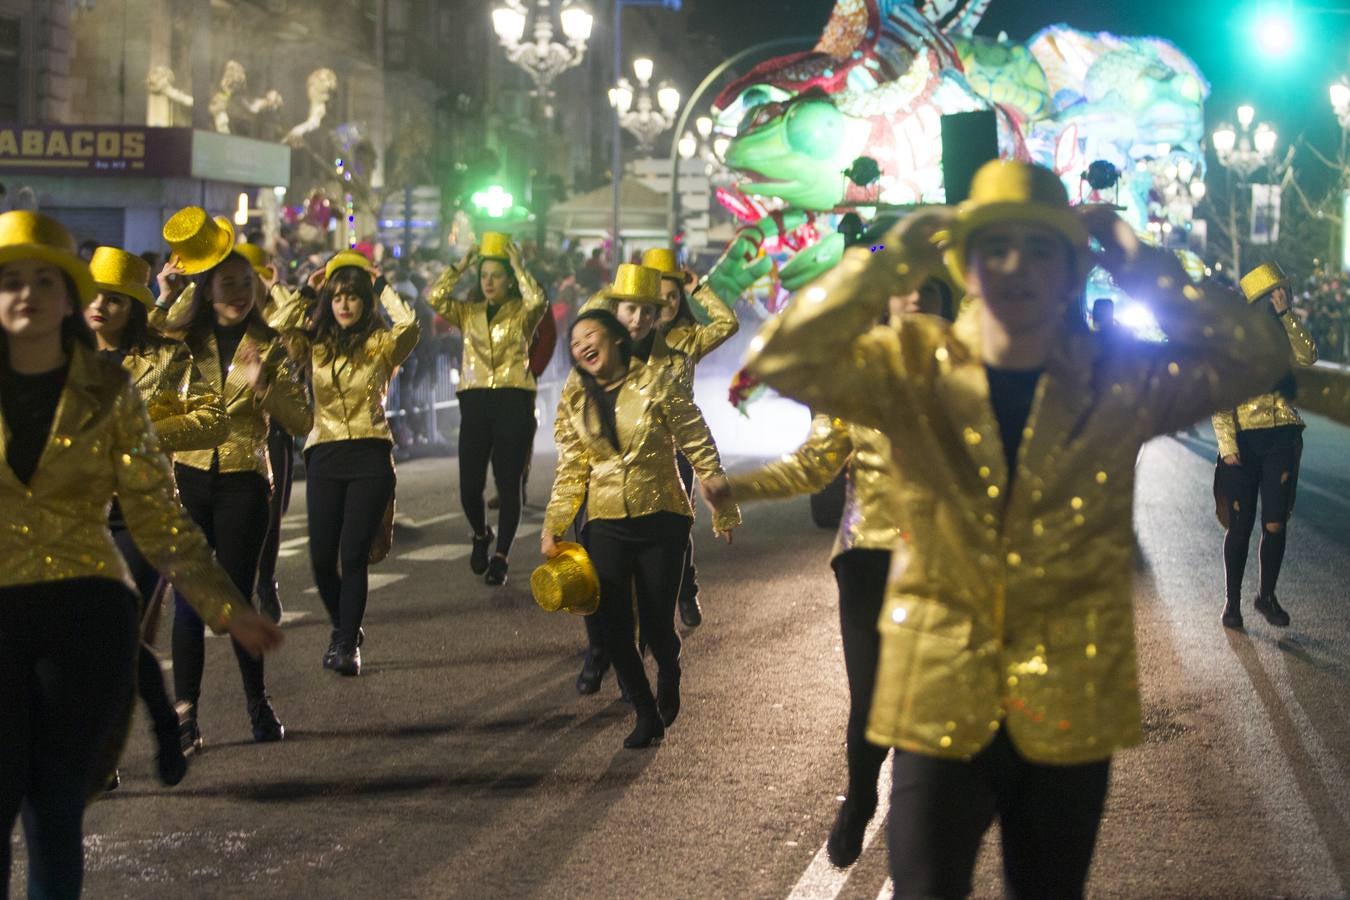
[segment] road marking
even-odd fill
[[[843,890],[849,876],[858,863],[846,870],[838,870],[829,862],[826,845],[822,845],[801,877],[788,896],[788,900],[835,900]],[[889,760],[883,765],[878,781],[879,802],[876,813],[865,831],[863,847],[864,855],[885,823],[888,815],[891,784],[891,766]],[[891,883],[888,878],[882,892],[882,897],[890,896]]]
[[[396,559],[412,561],[449,561],[458,560],[470,554],[472,548],[468,545],[454,544],[437,544],[418,548],[407,553],[399,555]]]
[[[407,575],[403,573],[376,573],[370,575],[368,581],[368,591],[371,592],[405,579]],[[318,587],[310,587],[303,593],[310,594],[318,594]]]
[[[397,520],[399,524],[412,528],[421,528],[454,520],[462,517],[461,514],[452,512],[431,517],[424,520],[402,519]]]

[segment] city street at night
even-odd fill
[[[139,713],[121,769],[123,785],[86,815],[87,895],[98,898],[212,896],[876,898],[887,888],[884,830],[873,829],[861,861],[847,873],[829,868],[821,850],[844,780],[842,740],[846,701],[833,579],[826,563],[832,535],[811,525],[805,500],[750,507],[731,547],[711,539],[704,509],[696,525],[705,622],[684,636],[685,709],[658,751],[637,753],[620,749],[632,718],[610,674],[598,696],[578,697],[573,688],[584,642],[580,620],[539,610],[526,589],[551,458],[537,456],[530,491],[532,500],[505,590],[489,589],[467,571],[467,530],[457,510],[454,459],[425,459],[399,467],[399,526],[391,558],[374,568],[362,676],[345,680],[319,667],[329,629],[308,574],[302,484],[286,521],[280,575],[286,611],[285,646],[268,664],[271,694],[288,733],[280,745],[252,744],[234,660],[224,640],[209,641],[201,720],[207,746],[180,787],[165,790],[155,779],[145,720]],[[1345,573],[1350,562],[1350,465],[1344,453],[1348,430],[1311,417],[1281,596],[1294,624],[1276,631],[1248,608],[1246,633],[1222,629],[1221,537],[1210,492],[1214,447],[1208,425],[1149,443],[1138,464],[1135,592],[1146,742],[1118,755],[1088,892],[1093,897],[1337,897],[1350,886],[1350,715]],[[1000,896],[997,829],[987,837],[977,871],[976,896]]]

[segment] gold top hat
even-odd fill
[[[678,264],[676,252],[672,249],[666,248],[652,248],[645,251],[642,257],[641,265],[655,269],[659,272],[663,278],[670,278],[682,281],[684,276]]]
[[[162,233],[165,240],[172,248],[185,274],[193,275],[205,272],[222,262],[234,248],[234,236],[233,227],[228,220],[222,217],[211,218],[202,207],[190,206],[177,212],[165,223]]]
[[[661,274],[658,270],[642,265],[626,263],[619,265],[615,273],[613,284],[603,292],[609,300],[659,304],[663,302],[661,295]]]
[[[148,281],[151,273],[149,264],[140,257],[115,247],[101,246],[96,248],[88,265],[97,290],[131,296],[147,307],[154,306],[154,298],[148,287]]]
[[[15,210],[0,214],[0,266],[19,260],[37,260],[55,265],[71,277],[75,285],[80,305],[87,305],[97,293],[87,265],[76,253],[73,239],[65,227],[53,218],[28,210]]]
[[[530,578],[531,590],[537,604],[546,611],[554,612],[563,609],[579,615],[586,615],[596,612],[599,604],[599,579],[584,548],[572,542],[559,542],[557,546],[561,552],[535,569]]]
[[[248,260],[255,272],[262,279],[269,281],[275,276],[275,267],[269,261],[269,255],[266,250],[254,244],[244,242],[234,246],[233,250]]]
[[[1288,277],[1277,263],[1268,262],[1260,265],[1243,276],[1240,281],[1240,288],[1250,304],[1264,297],[1279,287],[1288,286],[1289,282]]]
[[[1044,167],[1017,161],[1000,159],[987,162],[977,171],[972,180],[969,199],[959,205],[951,228],[946,260],[957,285],[964,285],[967,244],[971,235],[981,227],[998,222],[1028,221],[1048,227],[1060,233],[1075,250],[1079,271],[1084,278],[1090,266],[1088,233],[1081,220],[1069,206],[1067,192],[1058,176]]]
[[[510,244],[510,236],[497,232],[485,232],[482,236],[479,248],[479,257],[485,259],[509,260],[508,248]]]
[[[373,267],[372,261],[360,252],[353,250],[345,250],[337,253],[327,263],[325,269],[325,279],[331,278],[340,268],[352,267],[367,271]]]

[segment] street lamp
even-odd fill
[[[714,122],[710,117],[700,116],[695,121],[695,132],[686,131],[677,143],[677,150],[681,158],[687,161],[699,158],[704,162],[704,173],[715,183],[722,182],[730,174],[723,161],[726,150],[730,143],[729,139],[721,135],[713,137]]]
[[[616,85],[608,91],[610,104],[616,111],[620,126],[635,136],[642,151],[649,152],[653,149],[656,139],[672,125],[680,107],[681,98],[678,90],[667,82],[662,82],[653,94],[650,83],[654,72],[654,62],[647,58],[637,58],[632,65],[638,82],[636,87],[625,77],[620,77]]]
[[[1224,122],[1215,130],[1211,137],[1216,156],[1228,179],[1237,176],[1240,190],[1254,173],[1272,162],[1279,135],[1269,124],[1263,122],[1252,128],[1256,115],[1254,107],[1247,103],[1237,107],[1238,128]],[[1237,206],[1230,180],[1229,201],[1229,233],[1233,265],[1238,275],[1242,273],[1240,240],[1237,227]]]
[[[553,110],[550,101],[554,94],[550,85],[558,75],[582,61],[593,24],[593,17],[586,8],[569,0],[563,0],[558,19],[566,43],[556,42],[550,0],[534,0],[532,39],[525,42],[524,38],[529,19],[529,11],[523,0],[504,0],[504,5],[495,8],[492,13],[493,29],[506,52],[508,60],[526,70],[536,84],[533,94],[543,102],[545,116],[552,118]]]

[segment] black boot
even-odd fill
[[[662,672],[658,674],[656,696],[655,700],[659,715],[664,727],[669,728],[675,720],[680,710],[680,687],[681,673],[677,667],[673,673]]]
[[[851,791],[840,807],[826,843],[827,855],[832,865],[841,869],[847,868],[857,860],[862,852],[866,828],[876,810],[878,799],[875,793],[863,797]]]
[[[485,581],[489,586],[503,586],[507,581],[509,564],[507,558],[499,554],[493,555],[487,566]]]
[[[477,575],[482,575],[487,571],[489,550],[495,537],[492,528],[487,528],[485,534],[481,536],[476,535],[472,536],[472,547],[470,559],[471,571]]]
[[[576,690],[578,694],[583,695],[595,694],[599,691],[602,680],[610,665],[607,655],[601,650],[594,648],[589,648],[586,654],[583,666],[576,680]]]
[[[172,787],[180,783],[186,775],[188,764],[182,740],[184,726],[188,717],[189,707],[185,704],[178,704],[175,710],[177,714],[172,728],[156,727],[155,732],[157,747],[155,759],[158,777],[163,785]]]
[[[1221,622],[1224,627],[1232,629],[1242,629],[1244,626],[1243,617],[1240,608],[1240,600],[1235,600],[1230,598],[1226,601],[1221,618]]]
[[[694,628],[700,625],[702,621],[702,613],[697,594],[691,592],[687,595],[681,594],[678,601],[679,614],[684,626]]]
[[[334,638],[329,644],[324,654],[322,665],[324,669],[331,670],[334,668],[337,654],[338,644]]]
[[[361,663],[361,657],[359,647],[354,643],[339,643],[336,647],[333,666],[333,671],[342,676],[353,677],[360,675]]]
[[[270,702],[270,697],[264,695],[248,700],[248,709],[254,740],[259,743],[280,741],[284,738],[285,732],[284,726],[280,722]]]
[[[258,610],[275,624],[280,624],[282,617],[283,610],[278,591],[278,584],[274,581],[259,584],[257,592]]]
[[[1287,627],[1290,623],[1290,616],[1280,605],[1274,593],[1267,596],[1258,596],[1255,601],[1255,609],[1272,625],[1278,627]]]
[[[627,749],[644,749],[660,743],[663,739],[665,730],[654,704],[648,710],[639,712],[637,718],[635,727],[625,739],[622,745]]]
[[[201,752],[204,747],[204,741],[198,724],[196,704],[180,701],[175,708],[179,716],[180,725],[179,730],[180,746],[185,757]]]

